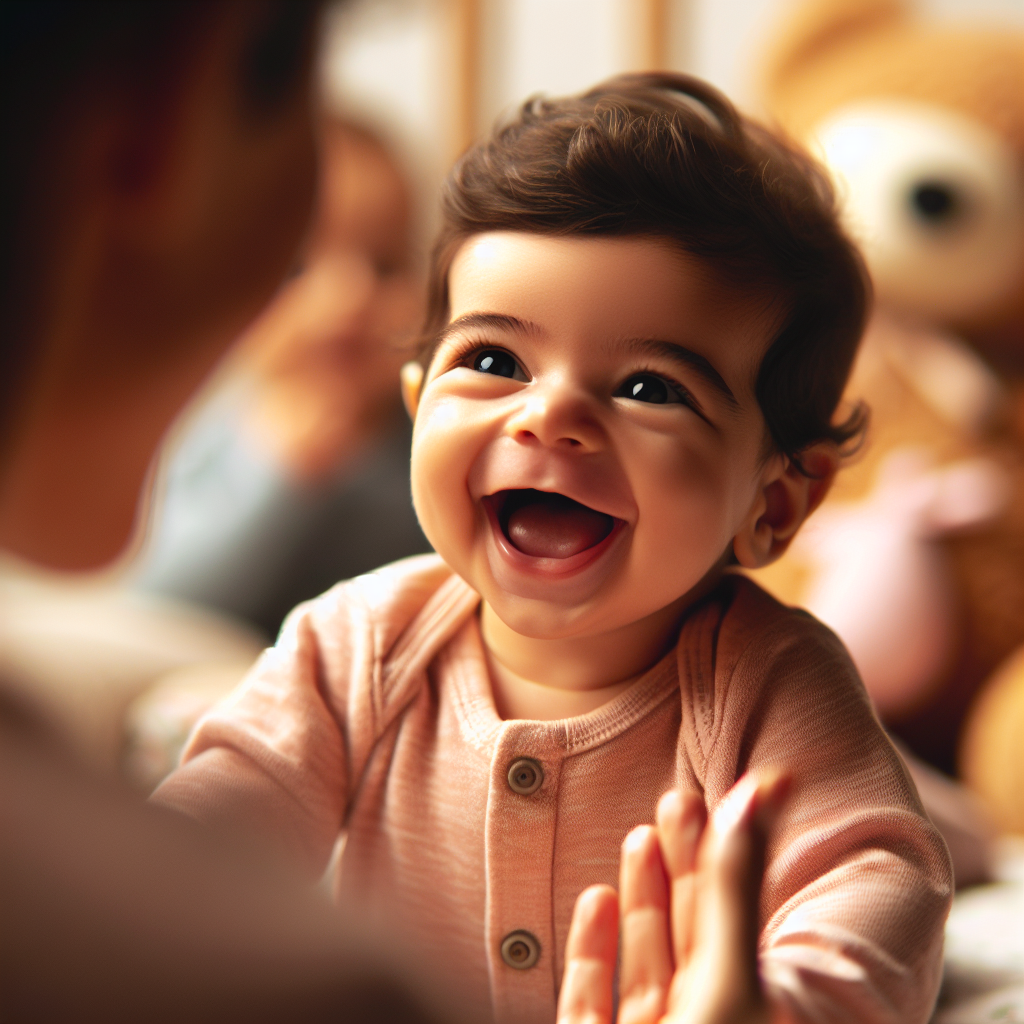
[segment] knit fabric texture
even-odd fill
[[[784,607],[743,576],[730,575],[686,616],[675,649],[610,702],[588,714],[558,721],[501,720],[495,711],[477,617],[479,597],[436,556],[421,556],[346,582],[296,609],[242,685],[200,721],[178,768],[153,797],[206,822],[238,822],[285,846],[314,874],[325,871],[338,836],[347,836],[335,879],[336,892],[395,929],[456,987],[472,1011],[499,1024],[542,1024],[553,1020],[575,896],[593,882],[617,883],[620,844],[631,827],[653,821],[658,797],[672,786],[700,792],[711,811],[744,772],[779,768],[793,776],[792,792],[769,839],[761,901],[761,971],[769,990],[795,1020],[924,1023],[931,1013],[940,981],[943,925],[952,895],[951,869],[944,843],[926,817],[902,763],[883,733],[845,650],[835,636],[808,614]],[[541,948],[536,965],[522,971],[505,964],[500,949],[505,937],[519,929],[531,933]],[[509,766],[522,757],[540,763],[544,782],[529,795],[510,787]]]

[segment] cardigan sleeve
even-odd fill
[[[717,622],[713,613],[690,637],[700,647],[699,634],[711,639],[711,657],[692,656],[690,756],[702,777],[709,808],[713,808],[742,773],[776,768],[790,773],[794,783],[780,822],[769,839],[762,895],[761,968],[768,990],[791,1018],[803,1021],[926,1022],[931,1014],[941,978],[943,927],[952,896],[952,875],[946,845],[926,817],[906,771],[878,723],[850,659],[836,637],[807,614],[784,608],[745,579],[736,584],[732,603]]]
[[[384,724],[383,665],[397,638],[451,572],[434,556],[410,559],[335,587],[320,597],[297,607],[288,617],[275,646],[266,650],[240,685],[199,721],[182,755],[181,765],[154,793],[152,799],[206,823],[238,826],[281,848],[314,875],[323,873],[343,823],[351,794]]]

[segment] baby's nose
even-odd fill
[[[599,449],[603,444],[604,432],[593,398],[581,389],[566,383],[542,384],[536,381],[533,386],[523,389],[523,402],[507,423],[506,432],[522,444],[541,444],[546,447],[590,451]]]

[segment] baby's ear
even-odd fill
[[[802,524],[824,499],[834,479],[840,460],[838,449],[829,441],[812,446],[800,453],[800,468],[787,456],[775,455],[767,464],[760,489],[752,507],[747,521],[733,539],[733,548],[737,561],[745,568],[759,568],[773,562],[784,553]]]
[[[400,372],[401,390],[403,402],[411,420],[415,420],[424,374],[424,370],[421,364],[415,361],[410,361],[403,365]]]

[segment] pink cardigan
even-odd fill
[[[335,888],[400,926],[411,941],[447,964],[469,1006],[503,1024],[538,1024],[553,1020],[568,924],[576,895],[591,882],[616,882],[620,842],[631,827],[652,820],[659,795],[673,785],[700,791],[712,809],[744,771],[776,766],[796,776],[783,818],[770,839],[762,901],[762,973],[774,996],[799,1020],[925,1022],[930,1015],[940,978],[943,923],[951,900],[951,871],[944,843],[926,818],[903,766],[879,727],[850,660],[835,636],[805,613],[783,607],[744,577],[730,576],[685,619],[677,647],[621,695],[586,716],[558,721],[500,720],[495,711],[475,612],[480,598],[436,557],[423,555],[340,585],[292,613],[276,646],[265,652],[244,683],[201,721],[178,768],[154,798],[205,821],[240,820],[286,842],[316,872],[324,871],[339,832],[348,834]],[[529,932],[516,967],[503,960],[502,942],[514,931]],[[531,764],[510,782],[510,764],[523,757]],[[540,958],[525,969],[531,941]]]

